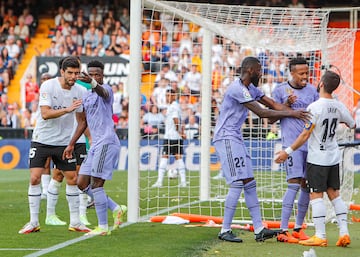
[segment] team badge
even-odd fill
[[[47,99],[47,93],[41,93],[40,96],[41,99],[43,100]]]
[[[251,100],[252,98],[248,90],[244,89],[243,90],[243,95],[245,100]]]
[[[310,122],[306,122],[304,125],[304,129],[309,130],[310,130],[313,124]]]

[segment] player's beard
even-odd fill
[[[258,87],[260,78],[259,76],[255,74],[256,75],[251,76],[251,82],[254,86]]]

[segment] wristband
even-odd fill
[[[292,152],[293,153],[294,150],[290,147],[288,147],[284,150],[289,156]]]
[[[92,88],[96,88],[98,84],[96,80],[95,79],[91,79],[93,80],[90,82]]]

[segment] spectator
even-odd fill
[[[197,71],[197,66],[196,64],[192,64],[191,66],[191,70],[185,74],[184,79],[185,82],[187,87],[189,87],[191,96],[199,97],[200,95],[202,79],[202,75]]]
[[[15,112],[15,106],[13,105],[8,105],[7,116],[7,121],[8,127],[15,128],[20,128],[20,116],[16,113]]]
[[[8,49],[9,57],[12,58],[14,67],[16,69],[15,67],[19,64],[19,60],[21,53],[21,52],[20,48],[16,42],[15,36],[11,35],[9,35],[5,45],[6,48]]]
[[[24,8],[22,14],[19,18],[20,19],[24,19],[25,24],[31,29],[32,25],[33,27],[34,18],[32,14],[30,13],[30,9],[28,8]]]
[[[200,132],[200,128],[199,124],[195,115],[190,115],[188,118],[188,123],[185,124],[184,133],[185,131],[186,139],[190,140],[194,139],[198,139],[199,137]]]
[[[57,28],[60,24],[61,19],[64,18],[64,13],[65,11],[63,6],[59,6],[58,8],[58,12],[55,17],[54,20],[55,25]]]
[[[164,115],[160,112],[159,113],[159,108],[155,105],[151,105],[150,110],[150,111],[146,113],[143,117],[141,121],[141,127],[143,130],[144,135],[153,135],[151,136],[157,135],[164,124],[165,119]],[[152,137],[153,140],[156,137]]]
[[[169,80],[170,81],[178,81],[177,76],[174,71],[173,72],[170,68],[170,65],[168,63],[164,63],[161,68],[160,72],[158,72],[155,78],[155,83],[157,83],[159,82],[161,78],[165,78]]]
[[[66,52],[70,55],[76,55],[77,51],[77,44],[72,40],[71,35],[67,35],[66,37],[65,35],[65,48]]]
[[[123,52],[122,51],[121,45],[116,43],[116,39],[117,35],[114,31],[111,35],[110,41],[110,45],[107,49],[106,47],[106,55],[108,56],[112,56],[119,55]]]
[[[0,28],[0,30],[1,40],[4,41],[6,40],[9,34],[10,25],[10,21],[5,21]]]
[[[63,16],[64,20],[70,24],[72,24],[74,20],[73,15],[69,8],[66,8],[64,11]]]
[[[29,128],[33,128],[35,125],[35,123],[33,123],[31,110],[29,108],[25,108],[21,117],[21,128],[25,128],[25,129]]]
[[[22,17],[21,16],[18,20],[18,25],[15,26],[14,31],[15,35],[20,39],[21,39],[23,44],[29,43],[30,41],[30,30],[28,26],[28,25],[25,24],[25,19]]]
[[[9,84],[9,76],[8,67],[6,66],[6,62],[4,60],[2,56],[0,56],[0,80],[1,88],[0,93],[2,93],[7,92],[7,88]]]
[[[83,36],[88,27],[88,21],[83,14],[83,10],[81,9],[79,9],[77,13],[77,15],[76,19],[73,23],[73,25],[72,27],[76,29],[78,35]]]
[[[166,97],[166,92],[168,88],[169,90],[169,83],[170,81],[166,78],[164,77],[163,79],[162,77],[158,83],[158,85],[154,90],[150,98],[152,104],[157,105],[160,110],[165,109],[166,109],[168,105],[167,106]]]
[[[78,30],[79,29],[73,26],[71,30],[70,35],[72,42],[78,46],[82,46],[83,44],[83,37],[81,33],[79,34]]]
[[[103,29],[102,28],[98,28],[97,30],[98,34],[98,44],[100,44],[101,43],[104,49],[108,48],[110,45],[110,36],[104,33]]]
[[[2,93],[0,99],[1,99],[0,104],[0,111],[2,111],[6,113],[9,105],[8,100],[8,95],[4,93]]]
[[[99,12],[98,14],[98,9],[95,7],[94,6],[91,10],[91,12],[89,16],[89,22],[94,24],[96,28],[100,27],[101,24],[103,19],[102,15]]]
[[[122,111],[122,107],[121,103],[123,98],[123,94],[122,93],[119,89],[119,85],[117,84],[113,84],[112,86],[113,96],[114,94],[113,107],[113,113],[117,116],[119,117]],[[119,82],[119,84],[124,84],[121,82]]]
[[[127,31],[130,31],[130,22],[129,9],[127,7],[123,7],[120,15],[119,16],[119,20],[124,27],[125,27]]]
[[[18,17],[14,14],[14,10],[12,8],[8,8],[6,13],[5,14],[3,19],[3,23],[8,22],[9,22],[10,27],[14,27],[16,26]]]
[[[85,33],[84,38],[84,45],[87,45],[89,42],[92,49],[95,49],[99,41],[96,27],[94,23],[90,23],[90,25],[88,29]]]
[[[33,77],[31,74],[27,74],[26,78],[25,87],[25,94],[26,104],[26,108],[30,108],[31,107],[31,103],[35,100],[38,99],[39,91],[39,87],[37,83],[33,81]]]

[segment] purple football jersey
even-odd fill
[[[242,104],[256,100],[260,100],[265,94],[251,83],[248,88],[242,84],[241,80],[236,80],[230,84],[227,89],[222,103],[220,109],[220,113],[216,124],[213,141],[215,142],[222,139],[233,139],[239,141],[243,141],[241,129],[248,115],[248,109]]]
[[[298,89],[293,88],[287,81],[283,83],[278,85],[274,90],[272,94],[273,97],[276,102],[284,104],[287,100],[290,94],[297,96],[297,101],[290,106],[294,110],[306,110],[309,104],[315,101],[319,98],[319,94],[314,86],[308,83],[304,88]],[[304,127],[304,121],[294,118],[289,117],[280,119],[281,133],[283,147],[287,147],[291,145],[295,141],[299,134],[303,131]],[[298,149],[303,151],[307,151],[307,142]]]
[[[112,90],[110,86],[104,83],[103,87],[108,91],[109,95],[107,99],[102,98],[95,92],[90,92],[84,96],[83,101],[83,105],[86,113],[87,121],[91,136],[92,140],[92,146],[103,144],[114,143],[114,142],[119,143],[119,140],[115,132],[114,127],[114,122],[112,118],[112,114],[113,94]]]

